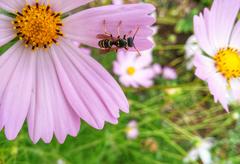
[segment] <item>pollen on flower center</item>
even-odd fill
[[[128,67],[127,72],[127,74],[131,76],[135,74],[136,70],[134,67]]]
[[[30,5],[26,5],[22,10],[22,12],[17,12],[17,14],[15,20],[13,21],[14,29],[16,29],[17,35],[19,38],[25,42],[26,47],[31,46],[32,46],[33,51],[35,48],[46,48],[50,46],[54,43],[56,44],[59,37],[64,35],[63,34],[61,28],[62,24],[61,19],[61,14],[56,12],[52,11],[49,5],[39,4],[37,1],[36,4],[31,6]]]
[[[220,49],[216,55],[214,57],[216,67],[218,71],[219,72],[229,81],[230,79],[240,77],[240,55],[238,50],[237,49],[229,48],[223,48],[225,49]]]

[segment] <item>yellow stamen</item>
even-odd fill
[[[131,127],[127,127],[126,129],[126,133],[127,131],[128,133],[134,130],[135,129]]]
[[[64,35],[63,34],[61,28],[63,25],[61,19],[61,13],[57,13],[51,10],[51,6],[43,4],[39,4],[36,0],[36,4],[31,6],[30,5],[26,5],[22,10],[22,12],[18,12],[17,11],[15,20],[13,21],[14,29],[15,29],[20,40],[24,40],[26,47],[30,47],[28,46],[31,45],[33,50],[36,48],[46,48],[50,47],[53,43],[56,44],[59,37]]]
[[[238,50],[237,49],[229,48],[223,48],[225,49],[220,49],[216,55],[214,57],[216,67],[219,73],[220,72],[227,80],[228,81],[231,79],[240,77],[240,55]]]
[[[127,70],[127,74],[131,76],[133,76],[135,74],[136,70],[134,67],[129,67]]]

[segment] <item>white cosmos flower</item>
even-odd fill
[[[187,61],[187,62],[186,66],[188,70],[191,70],[193,67],[193,59],[194,55],[199,54],[199,55],[203,55],[203,53],[200,47],[197,42],[197,37],[196,39],[195,35],[191,35],[186,42],[185,47],[185,57]]]
[[[128,87],[133,86],[131,87],[137,88],[141,86],[144,87],[149,87],[153,85],[154,84],[153,79],[161,72],[160,68],[162,67],[156,65],[152,65],[152,52],[151,50],[149,51],[145,51],[141,53],[141,56],[138,56],[136,53],[132,52],[124,52],[122,51],[118,53],[117,58],[114,62],[113,70],[115,74],[119,76],[119,80],[124,86]]]
[[[203,164],[212,164],[212,161],[210,149],[213,147],[213,139],[211,138],[207,138],[205,139],[200,139],[199,141],[193,149],[191,149],[187,156],[184,158],[184,162],[187,163],[195,161],[199,159],[200,158]]]
[[[208,83],[209,91],[214,97],[215,102],[220,102],[223,107],[226,111],[230,111],[228,105],[234,100],[239,100],[240,98],[240,32],[240,20],[239,22],[238,17],[240,6],[240,0],[214,0],[211,9],[204,9],[204,11],[197,16],[194,17],[194,29],[195,35],[199,44],[201,48],[207,55],[202,55],[196,54],[194,58],[194,65],[196,68],[195,74],[201,79]]]

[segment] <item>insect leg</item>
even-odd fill
[[[141,56],[141,54],[138,49],[137,49],[135,45],[134,44],[134,48],[137,52],[138,56]]]
[[[107,31],[107,24],[105,19],[103,22],[104,28],[104,32],[105,34],[110,36],[113,37],[112,34]]]
[[[132,30],[127,33],[129,34],[126,34],[126,37],[131,35],[132,34]]]
[[[122,23],[122,22],[121,20],[118,24],[117,30],[118,38],[120,38],[120,30]]]

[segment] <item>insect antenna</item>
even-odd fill
[[[135,32],[133,36],[133,41],[135,39],[136,35],[138,32],[140,28],[141,27],[138,27]]]
[[[133,42],[135,38],[137,33],[139,32],[140,27],[138,27],[135,32],[133,36]],[[135,45],[133,45],[134,48],[137,52],[139,57],[140,55],[141,57],[141,54],[138,49],[137,49]]]

